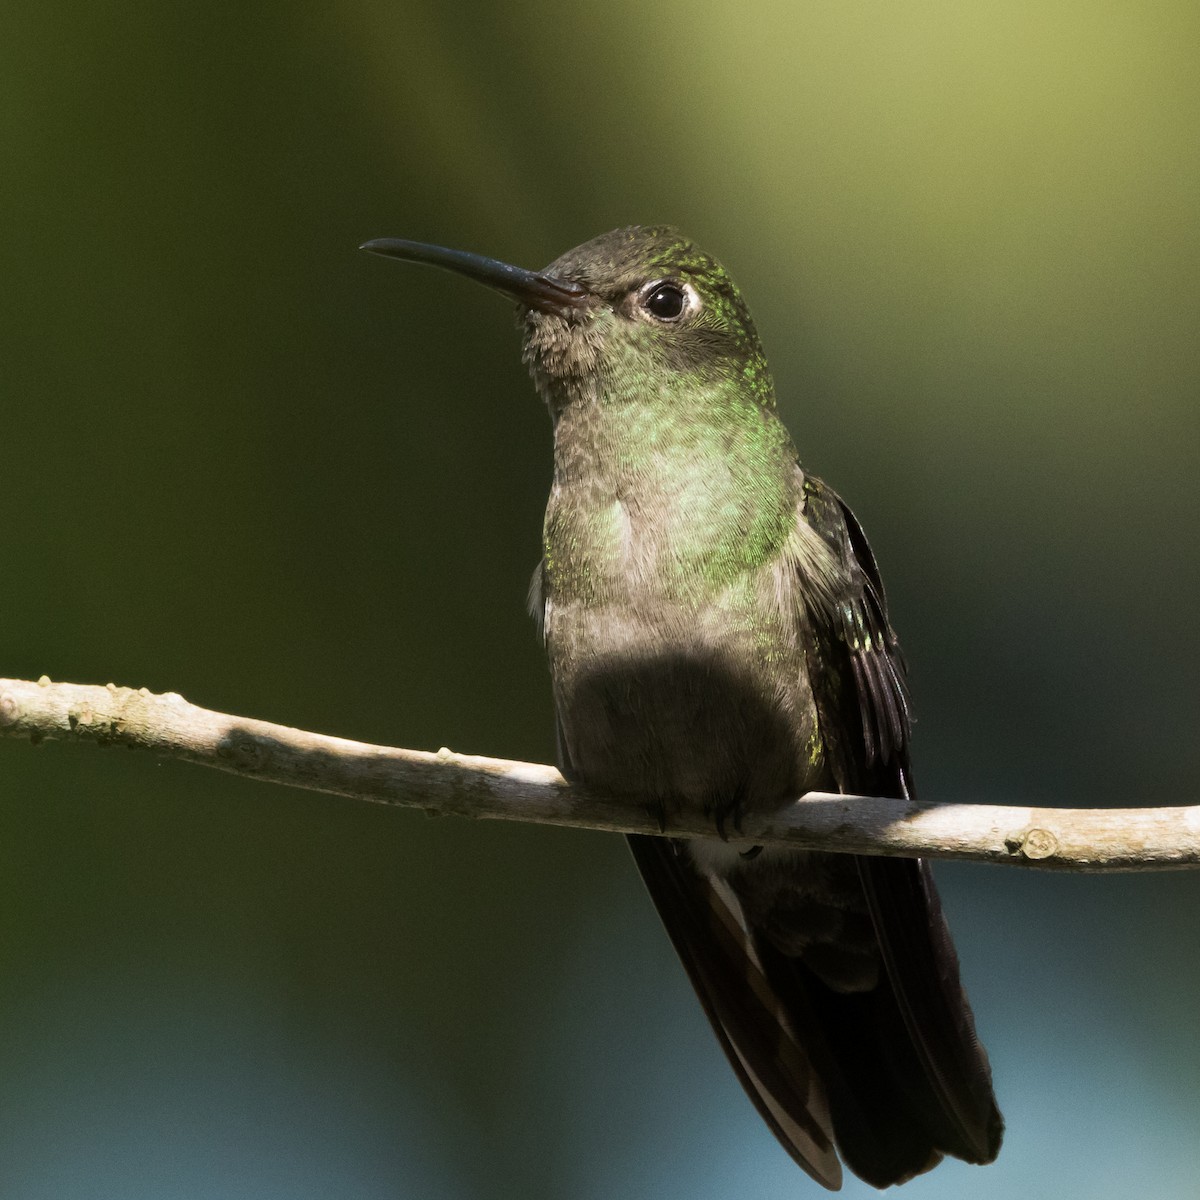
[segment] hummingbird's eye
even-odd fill
[[[683,286],[673,282],[665,281],[652,286],[642,297],[642,306],[649,314],[658,320],[666,322],[677,320],[684,312],[688,298]]]

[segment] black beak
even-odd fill
[[[592,295],[582,284],[527,270],[497,260],[466,252],[402,239],[382,238],[363,243],[359,249],[408,261],[434,265],[471,278],[514,299],[527,308],[563,315],[569,311],[588,308],[595,302]]]

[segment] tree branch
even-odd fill
[[[155,695],[144,689],[53,683],[45,677],[36,682],[0,679],[0,734],[39,741],[59,739],[132,747],[257,779],[375,802],[419,808],[430,814],[512,820],[613,831],[692,837],[713,835],[712,823],[699,814],[681,815],[661,830],[654,815],[636,802],[568,784],[554,767],[438,751],[434,753],[365,744],[202,709],[173,693]],[[1200,807],[1082,810],[952,804],[919,804],[890,799],[812,793],[767,816],[747,813],[736,841],[865,854],[961,859],[1073,871],[1174,869],[1200,866]]]

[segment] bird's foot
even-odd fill
[[[666,806],[664,802],[660,800],[655,800],[648,804],[647,807],[649,814],[657,823],[660,835],[665,832],[667,826],[666,815]]]
[[[742,823],[743,811],[740,799],[736,798],[725,803],[712,806],[710,810],[718,837],[723,841],[728,841],[731,836],[740,836],[742,829]]]

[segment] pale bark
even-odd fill
[[[261,780],[370,801],[418,808],[430,813],[684,837],[713,836],[712,824],[700,815],[682,816],[660,829],[656,815],[633,799],[608,796],[566,782],[554,767],[439,751],[435,753],[366,744],[202,709],[174,693],[158,695],[122,687],[54,683],[44,678],[36,682],[0,679],[0,735],[38,742],[54,738],[132,747]],[[766,816],[747,814],[735,841],[880,855],[917,856],[1014,864],[1070,871],[1173,869],[1200,866],[1200,806],[1093,809],[1058,809],[953,803],[919,804],[890,799],[811,793]]]

